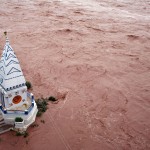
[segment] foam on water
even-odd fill
[[[140,20],[142,19],[146,20],[150,20],[150,15],[146,15],[140,14],[136,12],[129,12],[129,11],[122,8],[113,7],[108,5],[104,2],[100,2],[92,0],[58,0],[58,1],[68,5],[73,6],[77,5],[83,8],[91,11],[100,12],[106,11],[109,13],[106,15],[114,15],[120,17],[128,17]],[[117,0],[120,2],[124,2],[124,1],[125,0]],[[128,3],[131,1],[127,0],[129,1],[125,1],[126,3]],[[107,7],[105,6],[104,5],[104,4],[108,6]]]

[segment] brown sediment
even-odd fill
[[[1,0],[0,9],[0,50],[1,54],[5,43],[5,39],[2,35],[7,29],[10,42],[19,60],[26,79],[32,83],[33,87],[32,91],[36,98],[54,96],[59,100],[57,104],[49,103],[49,108],[45,114],[39,119],[37,119],[38,127],[31,127],[28,129],[29,135],[26,139],[14,136],[11,131],[0,136],[0,149],[23,150],[45,150],[49,149],[54,150],[105,150],[128,149],[137,150],[150,149],[150,123],[149,119],[150,111],[150,35],[150,6],[148,0],[143,1],[103,0],[89,0],[84,2],[83,0],[72,0],[50,1],[46,0],[42,1],[38,0],[13,0],[9,1]],[[40,122],[40,119],[45,120],[45,124]]]

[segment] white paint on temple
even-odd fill
[[[6,41],[0,62],[0,110],[2,113],[5,123],[15,125],[16,128],[19,128],[23,130],[26,130],[28,126],[34,122],[36,117],[37,112],[37,108],[33,95],[27,92],[27,88],[25,84],[25,79],[18,60],[12,48],[9,43],[8,39],[6,39]],[[22,125],[15,123],[15,119],[16,117],[20,117],[24,120],[23,121]]]
[[[15,86],[25,84],[25,79],[22,72],[19,62],[11,46],[10,45],[8,40],[6,40],[6,42],[2,56],[0,63],[0,76],[1,74],[0,82],[3,87],[5,87],[6,90],[11,90],[9,89],[14,87],[12,86]]]

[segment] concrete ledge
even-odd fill
[[[0,134],[2,134],[11,130],[12,128],[13,130],[13,126],[11,125],[6,125],[6,124],[2,127],[0,127]]]

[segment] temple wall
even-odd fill
[[[24,89],[19,89],[15,91],[11,91],[13,92],[7,94],[6,96],[5,94],[5,101],[4,99],[5,103],[5,107],[7,108],[12,107],[10,108],[15,109],[15,107],[18,107],[26,103],[27,103],[27,97],[26,88],[22,88]],[[13,98],[16,96],[19,95],[22,97],[21,103],[20,101],[18,104],[14,104],[13,102]]]
[[[15,123],[15,118],[17,117],[21,117],[24,121],[24,127],[25,129],[29,126],[35,121],[36,115],[38,110],[36,104],[34,104],[34,106],[32,110],[26,115],[26,114],[20,112],[19,114],[19,112],[15,113],[15,111],[12,111],[11,113],[11,111],[6,114],[2,113],[4,120],[6,124],[10,124],[14,125]]]

